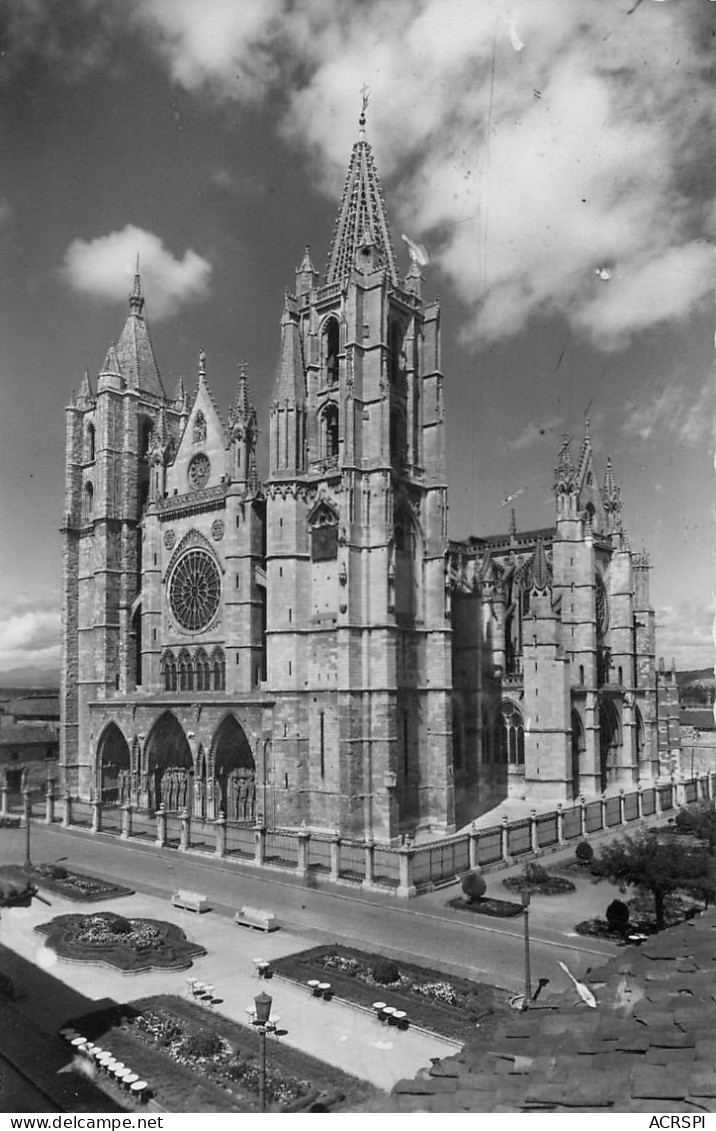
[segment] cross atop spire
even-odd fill
[[[365,134],[365,111],[368,103],[367,88],[364,88],[362,109],[359,121],[359,137],[353,148],[333,239],[329,254],[325,282],[329,284],[342,281],[353,269],[359,249],[369,241],[375,250],[375,260],[378,266],[386,268],[392,283],[397,286],[398,278],[392,241],[385,212],[383,193],[378,176],[372,151]]]
[[[139,271],[139,254],[137,254],[136,271],[135,271],[133,287],[129,299],[130,310],[131,314],[138,316],[142,315],[145,300],[142,292],[141,283],[141,279]]]

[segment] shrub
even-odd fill
[[[12,981],[8,976],[1,972],[0,973],[0,1000],[11,1001],[15,1000],[16,994],[14,983]]]
[[[534,862],[530,862],[525,865],[524,872],[524,879],[528,885],[540,885],[548,882],[550,878],[549,874],[545,868],[539,864]]]
[[[592,863],[594,856],[594,851],[591,844],[587,841],[581,841],[577,846],[575,852],[576,859],[579,863],[587,865]]]
[[[480,872],[475,871],[471,871],[462,877],[461,884],[462,890],[469,902],[477,902],[484,896],[486,889],[486,881]]]
[[[623,900],[615,899],[608,906],[606,910],[606,919],[610,930],[619,933],[625,933],[629,925],[630,913],[628,905]]]
[[[119,935],[129,934],[133,929],[131,922],[123,916],[117,915],[106,919],[108,931],[114,934]]]
[[[374,965],[372,971],[372,976],[375,981],[382,985],[390,985],[400,980],[400,972],[396,964],[390,960],[380,959]]]
[[[222,1051],[224,1047],[220,1037],[216,1034],[206,1030],[199,1029],[188,1035],[182,1043],[180,1052],[184,1055],[192,1059],[213,1057]]]
[[[52,878],[58,880],[63,880],[68,878],[68,871],[64,866],[56,864],[49,865],[49,873]]]

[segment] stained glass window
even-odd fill
[[[220,573],[214,559],[205,551],[197,549],[189,551],[178,562],[172,574],[169,587],[169,596],[172,612],[181,627],[190,631],[201,631],[211,622],[219,606],[221,587]]]

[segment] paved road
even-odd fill
[[[522,920],[487,920],[448,908],[447,901],[459,892],[456,886],[403,902],[387,894],[310,886],[285,873],[260,872],[197,854],[182,854],[170,849],[158,851],[147,844],[125,847],[112,838],[37,824],[32,825],[32,854],[35,860],[65,860],[80,869],[130,883],[136,890],[170,899],[172,891],[184,886],[204,891],[218,909],[232,912],[246,903],[273,909],[286,928],[312,942],[345,941],[389,955],[400,956],[504,987],[512,993],[523,984],[524,944]],[[568,988],[568,981],[557,965],[559,958],[577,975],[614,953],[613,944],[574,935],[573,927],[578,920],[602,912],[614,893],[608,885],[596,887],[587,880],[579,880],[576,895],[535,899],[530,909],[532,977],[549,977],[555,990]],[[19,863],[24,857],[24,829],[0,831],[0,858]],[[501,880],[510,872],[499,872],[488,877],[488,894],[506,896]]]

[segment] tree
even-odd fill
[[[692,807],[680,809],[675,819],[676,830],[680,833],[694,836],[706,846],[713,856],[716,852],[716,806],[712,800]]]
[[[648,831],[641,835],[622,838],[605,847],[593,864],[593,873],[614,883],[622,892],[629,885],[649,891],[653,895],[657,930],[665,926],[664,912],[666,896],[678,890],[705,890],[710,884],[710,856],[705,849],[686,846],[675,838],[661,839],[656,831]]]
[[[473,870],[462,876],[461,881],[462,890],[469,902],[477,902],[484,896],[486,889],[486,881],[480,872]]]

